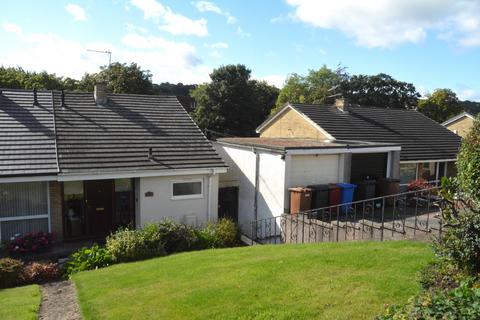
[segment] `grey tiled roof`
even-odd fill
[[[53,117],[52,100],[52,92],[45,91],[37,93],[38,101],[38,105],[34,106],[33,92],[21,90],[0,90],[2,91],[0,98],[0,175],[4,176],[21,175],[45,175],[56,174],[58,170],[57,166],[55,146],[55,133]]]
[[[107,173],[226,167],[225,164],[174,96],[158,96],[115,94],[110,94],[106,105],[96,105],[92,93],[83,93],[65,92],[65,106],[61,106],[61,92],[39,91],[38,96],[41,107],[32,108],[33,95],[32,91],[17,91],[3,90],[0,102],[0,130],[4,131],[12,122],[22,135],[0,137],[2,148],[0,155],[0,163],[7,163],[1,167],[0,175],[35,174],[57,173],[62,174],[98,174]],[[152,148],[153,159],[148,159],[149,148]],[[42,154],[41,158],[34,158],[30,155]],[[17,155],[16,159],[8,155],[13,153]],[[18,160],[24,158],[25,166]],[[23,165],[30,170],[25,172]],[[56,164],[58,155],[58,169]],[[57,154],[55,151],[56,140]],[[28,149],[21,146],[27,145]]]
[[[351,106],[348,113],[344,113],[334,106],[297,104],[291,104],[291,106],[312,120],[336,139],[343,140],[357,140],[400,144],[402,148],[401,155],[401,161],[455,159],[460,148],[461,138],[444,127],[420,113],[412,110]]]

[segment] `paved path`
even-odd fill
[[[41,320],[81,320],[80,310],[78,305],[75,285],[70,281],[60,281],[56,282],[48,283],[41,286],[42,301],[41,302],[39,318]]]

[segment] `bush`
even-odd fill
[[[217,248],[234,247],[240,245],[240,231],[236,224],[232,220],[221,218],[218,222],[209,224],[206,228],[198,231],[197,233],[199,240],[199,248]]]
[[[478,206],[480,206],[480,190],[479,186],[480,180],[480,122],[477,118],[474,122],[474,124],[468,135],[463,142],[458,157],[457,165],[458,173],[458,180],[460,188],[465,194],[467,198],[474,202]]]
[[[24,265],[22,261],[16,259],[6,258],[2,258],[0,261],[0,288],[6,288],[15,286],[21,284],[22,280],[22,272]]]
[[[52,233],[38,232],[36,233],[28,233],[24,235],[18,235],[14,236],[8,246],[8,249],[11,254],[23,254],[34,253],[42,250],[49,247],[54,243],[53,235]]]
[[[24,266],[22,273],[23,284],[42,283],[59,279],[61,275],[60,269],[59,269],[57,264],[53,263],[45,263],[33,262]]]
[[[480,319],[480,288],[472,285],[472,283],[464,282],[458,287],[452,290],[446,292],[442,291],[425,292],[415,297],[411,298],[405,306],[393,306],[387,309],[385,313],[381,316],[377,317],[378,320],[422,319],[446,319],[450,320],[471,319]]]
[[[94,244],[92,247],[88,248],[85,247],[80,249],[71,255],[69,260],[65,266],[65,274],[70,275],[77,272],[105,267],[112,264],[112,258],[110,253],[104,248]]]
[[[167,219],[166,219],[161,222],[152,225],[151,228],[156,229],[160,236],[163,242],[166,253],[170,254],[178,252],[182,252],[192,250],[197,248],[198,240],[197,233],[193,227]]]
[[[436,242],[434,248],[437,255],[441,258],[446,260],[468,274],[474,276],[480,272],[480,215],[474,212],[465,212],[455,218],[451,218],[449,222],[450,227],[448,227],[440,240]]]
[[[164,256],[165,252],[161,236],[155,225],[147,225],[144,229],[140,230],[121,229],[111,235],[107,239],[106,246],[112,257],[115,262],[124,262],[140,260],[158,256]]]

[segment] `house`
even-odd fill
[[[236,218],[244,231],[248,234],[251,221],[278,216],[289,211],[290,201],[288,189],[292,187],[345,182],[355,182],[387,178],[400,179],[402,184],[418,178],[424,178],[431,181],[437,181],[443,176],[454,174],[454,165],[461,142],[459,137],[432,120],[415,111],[352,106],[338,101],[335,105],[327,106],[322,105],[288,104],[259,126],[257,130],[260,136],[256,138],[223,138],[216,141],[214,146],[230,167],[228,173],[220,175],[219,192],[222,196],[219,204],[220,214],[229,215]]]
[[[335,105],[286,104],[282,109],[259,126],[257,130],[261,137],[304,138],[312,138],[324,140],[355,140],[397,144],[401,146],[399,172],[398,176],[393,176],[400,179],[403,185],[413,180],[422,178],[431,181],[438,181],[444,176],[450,176],[455,174],[455,163],[461,143],[461,138],[434,121],[414,110],[353,106],[343,102],[340,98]],[[353,157],[352,162],[356,162]]]
[[[218,175],[227,171],[226,165],[174,96],[156,96],[106,93],[106,84],[97,84],[94,93],[1,89],[0,94],[0,145],[0,240],[8,240],[13,234],[37,231],[50,231],[63,240],[103,237],[116,228],[129,225],[140,227],[146,223],[168,217],[194,225],[217,219],[218,187]]]
[[[457,134],[463,138],[465,138],[473,126],[475,118],[474,116],[467,112],[464,112],[447,120],[441,124],[444,126],[448,129],[456,134]]]

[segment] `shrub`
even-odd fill
[[[415,297],[411,298],[407,304],[403,306],[390,306],[382,316],[377,317],[378,320],[422,319],[447,319],[451,320],[470,319],[480,319],[480,289],[468,282],[464,282],[458,287],[449,291],[434,291],[425,292]]]
[[[480,215],[474,212],[464,212],[457,217],[449,220],[450,227],[448,227],[440,240],[435,243],[434,250],[439,257],[455,265],[460,269],[473,276],[480,272]]]
[[[218,220],[218,222],[209,224],[206,228],[203,229],[198,232],[199,243],[199,247],[204,248],[215,248],[234,247],[240,245],[240,231],[236,224],[232,220],[223,218]]]
[[[150,227],[148,231],[142,230],[137,230],[123,229],[116,232],[107,238],[107,248],[116,262],[122,262],[140,260],[156,256],[160,256],[164,254],[163,246],[157,234],[155,234]]]
[[[106,246],[112,257],[115,262],[124,262],[140,260],[158,256],[164,256],[165,252],[161,236],[155,225],[147,225],[144,229],[140,230],[122,229],[114,233],[107,238]]]
[[[16,259],[6,258],[2,258],[0,261],[0,288],[6,288],[14,286],[21,284],[22,278],[22,272],[24,265],[22,261]]]
[[[18,235],[14,236],[8,246],[8,249],[11,254],[23,254],[34,253],[42,250],[52,245],[54,242],[52,233],[38,232],[34,233],[28,233],[24,235]]]
[[[474,122],[474,124],[468,135],[463,142],[458,157],[457,165],[458,173],[458,180],[460,188],[465,194],[467,198],[474,202],[478,207],[480,204],[480,190],[479,186],[480,180],[480,122],[477,118]]]
[[[22,279],[24,284],[39,283],[56,280],[60,278],[61,274],[60,270],[57,264],[53,263],[45,263],[33,262],[24,266],[22,273]]]
[[[112,264],[112,258],[110,253],[104,248],[95,244],[89,248],[85,247],[80,249],[71,255],[69,260],[65,266],[65,271],[67,275],[70,275],[77,272],[105,267]]]
[[[165,250],[168,254],[179,252],[188,251],[196,248],[198,241],[197,233],[193,227],[167,219],[163,220],[163,221],[153,225],[151,228],[157,228],[159,234],[163,242]]]

